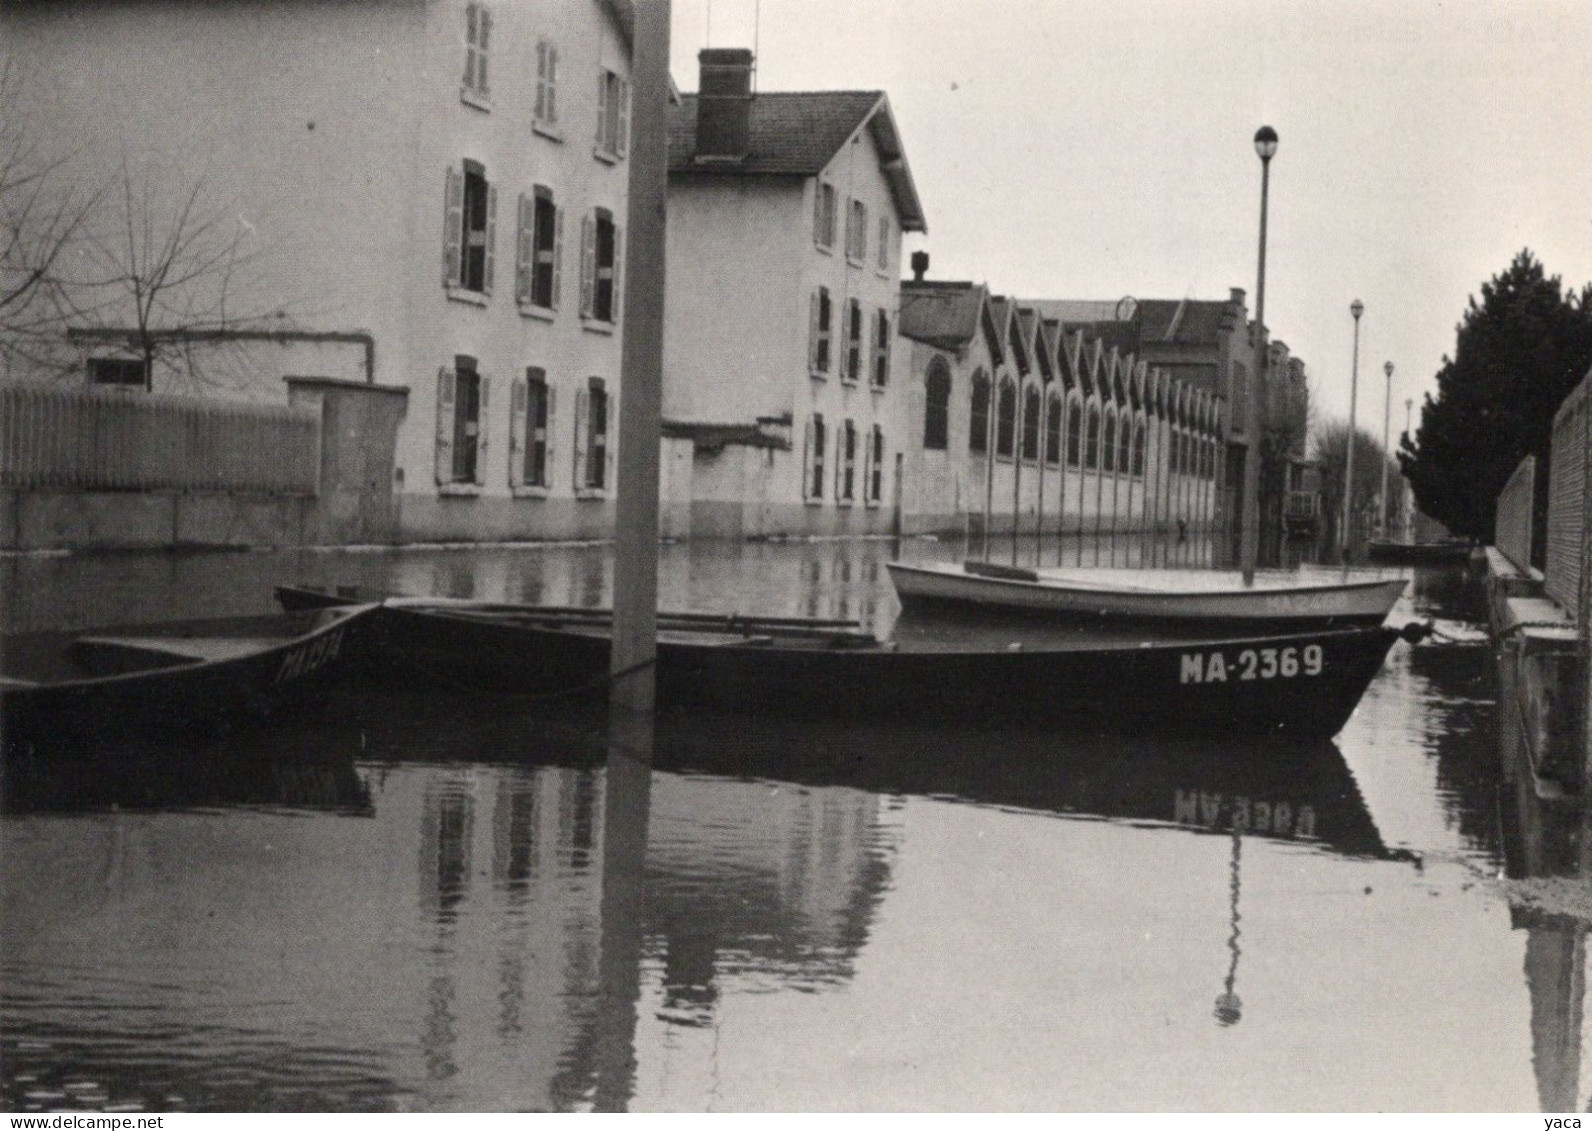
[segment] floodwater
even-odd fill
[[[193,750],[129,751],[91,762],[6,766],[0,841],[0,1102],[5,1109],[240,1110],[1581,1110],[1589,1093],[1582,1072],[1586,908],[1579,902],[1578,819],[1535,801],[1498,688],[1474,579],[1461,570],[1417,571],[1395,618],[1436,618],[1440,638],[1415,649],[1400,643],[1341,736],[1309,750],[901,727],[794,727],[759,720],[615,727],[576,711],[550,717],[468,691],[345,694],[326,715]],[[36,627],[269,609],[272,584],[295,580],[579,606],[606,602],[613,569],[603,546],[490,550],[0,559],[6,625]],[[884,632],[897,614],[883,562],[957,557],[961,548],[936,542],[854,541],[665,548],[660,606],[856,618]]]

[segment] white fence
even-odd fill
[[[1588,382],[1584,380],[1564,401],[1555,416],[1552,435],[1549,473],[1545,576],[1545,590],[1553,599],[1579,618],[1582,562],[1582,535],[1588,449]]]
[[[232,403],[139,393],[16,384],[0,386],[0,486],[18,489],[113,490],[202,490],[310,496],[317,494],[320,453],[320,414],[313,408]]]
[[[1517,467],[1499,496],[1496,511],[1494,542],[1496,548],[1522,572],[1530,573],[1536,460],[1534,456],[1527,456]]]

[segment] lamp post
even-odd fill
[[[1267,215],[1269,180],[1269,162],[1277,150],[1278,136],[1273,128],[1263,125],[1254,135],[1254,148],[1262,163],[1262,175],[1256,308],[1256,323],[1259,346],[1255,380],[1246,392],[1245,417],[1246,452],[1245,456],[1240,547],[1240,561],[1244,585],[1251,586],[1254,580],[1258,542],[1260,430],[1259,399],[1264,390],[1268,349],[1266,344],[1264,315]]]
[[[1379,494],[1378,529],[1380,536],[1387,537],[1387,502],[1386,498],[1388,477],[1390,408],[1391,402],[1391,382],[1395,366],[1390,360],[1383,365],[1386,378],[1383,448],[1381,458],[1382,465],[1381,484]]]
[[[1365,306],[1358,298],[1351,303],[1350,311],[1354,321],[1354,329],[1351,380],[1351,400],[1347,443],[1342,511],[1342,529],[1340,533],[1340,557],[1342,564],[1347,565],[1351,538],[1350,524],[1352,513],[1352,495],[1356,418],[1359,322]]]
[[[1401,522],[1401,537],[1407,541],[1413,540],[1410,510],[1408,503],[1409,494],[1407,486],[1401,488],[1400,512]],[[1406,426],[1403,433],[1406,437],[1410,435],[1411,413],[1413,402],[1413,398],[1407,398],[1405,403],[1406,407]]]

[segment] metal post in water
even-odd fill
[[[670,23],[672,0],[647,0],[635,6],[635,29],[632,62],[632,123],[629,161],[628,242],[626,253],[625,325],[622,355],[616,521],[613,635],[610,662],[612,705],[649,713],[654,707],[659,536],[660,424],[662,392]]]

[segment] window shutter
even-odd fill
[[[478,379],[477,447],[474,482],[478,485],[484,485],[486,481],[487,455],[489,444],[489,414],[488,410],[490,381],[489,377],[481,375]]]
[[[863,473],[863,489],[862,493],[865,501],[871,498],[871,487],[874,456],[873,445],[873,433],[871,429],[865,438],[864,446]]]
[[[551,298],[551,308],[556,311],[559,307],[564,239],[564,208],[560,206],[555,209],[554,238]]]
[[[580,304],[580,313],[582,317],[590,317],[593,309],[594,281],[595,277],[595,224],[592,215],[584,215],[582,219],[581,237]]]
[[[630,110],[629,100],[630,96],[630,85],[628,81],[621,79],[618,84],[616,97],[619,98],[617,136],[615,140],[617,154],[622,157],[626,155],[628,144],[628,137]]]
[[[559,53],[556,46],[550,45],[548,51],[547,106],[547,121],[556,124],[558,119],[557,106],[557,74]]]
[[[549,382],[545,388],[546,406],[545,451],[543,473],[543,486],[551,490],[554,482],[556,463],[556,437],[557,433],[556,398],[557,389]]]
[[[487,188],[487,212],[485,236],[483,293],[491,296],[493,289],[496,214],[497,210],[497,187],[489,184]]]
[[[879,311],[882,361],[881,385],[886,386],[890,383],[892,350],[894,333],[888,314],[883,310]]]
[[[443,255],[443,281],[446,286],[458,286],[461,280],[463,207],[463,174],[461,168],[449,167],[445,172],[445,201]]]
[[[478,41],[479,47],[477,58],[477,88],[480,94],[489,97],[490,93],[488,79],[488,58],[492,17],[490,10],[483,5],[479,5]]]
[[[516,267],[516,302],[527,305],[531,299],[531,280],[534,257],[533,234],[534,202],[526,193],[518,195],[517,216]]]
[[[833,448],[833,463],[835,468],[834,479],[834,496],[837,501],[842,497],[842,491],[844,483],[846,454],[846,427],[844,422],[837,422],[835,436],[836,442]]]
[[[610,322],[615,324],[619,323],[623,289],[622,285],[623,251],[623,231],[617,224],[614,228],[613,243],[612,292]]]
[[[455,371],[443,367],[438,373],[437,383],[436,470],[436,479],[439,484],[451,483],[453,476],[453,448],[456,377]]]
[[[478,41],[478,4],[468,3],[465,10],[466,20],[466,54],[465,67],[462,83],[466,89],[475,89],[475,63]]]
[[[598,81],[599,93],[597,115],[596,143],[599,148],[603,147],[605,140],[608,99],[608,90],[607,73],[604,69],[598,68]]]
[[[611,398],[608,404],[608,419],[606,423],[605,444],[604,449],[605,457],[604,476],[603,483],[606,490],[612,492],[616,491],[615,470],[615,463],[617,447],[617,431],[614,427],[614,414]]]
[[[537,71],[536,90],[533,117],[536,121],[548,121],[547,108],[548,66],[549,45],[544,39],[537,43],[536,53],[537,63]]]
[[[810,417],[804,424],[804,439],[803,456],[801,468],[801,496],[804,500],[812,497],[812,472],[814,456],[814,423]]]
[[[587,390],[581,389],[577,391],[575,406],[572,486],[577,492],[586,486],[586,463],[588,443],[587,430],[587,419],[589,395]]]
[[[820,294],[816,289],[810,294],[809,370],[812,374],[818,372],[818,353]]]
[[[816,245],[822,245],[823,194],[822,190],[823,186],[821,179],[815,178],[813,184],[814,190],[813,240]]]
[[[511,404],[508,461],[508,481],[511,487],[520,486],[525,482],[524,467],[524,452],[526,447],[527,425],[527,408],[528,388],[525,378],[514,378],[511,382]]]

